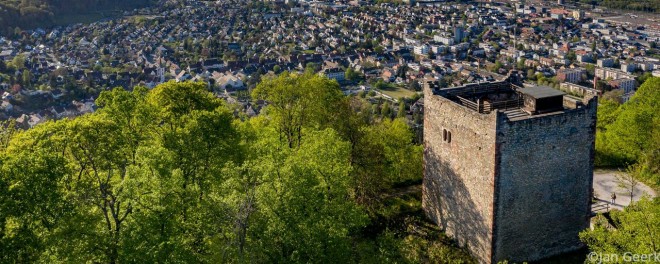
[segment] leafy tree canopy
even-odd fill
[[[597,217],[597,221],[593,230],[588,230],[580,233],[580,238],[588,245],[590,250],[601,255],[610,254],[615,254],[620,257],[619,261],[623,261],[624,254],[655,254],[659,249],[660,243],[660,239],[657,235],[660,231],[660,200],[656,199],[652,200],[646,198],[629,206],[623,211],[619,211],[615,210],[611,212],[611,221],[608,221],[606,217],[601,215]]]
[[[627,102],[621,105],[613,101],[605,100],[600,102],[598,117],[598,132],[596,145],[598,154],[597,161],[598,165],[621,166],[638,162],[643,164],[646,178],[656,185],[660,184],[658,174],[660,174],[660,161],[658,157],[660,153],[660,101],[660,78],[654,77],[646,80],[639,88],[634,96]]]
[[[253,96],[269,103],[259,117],[241,121],[201,83],[164,83],[151,90],[140,86],[128,91],[117,89],[103,92],[96,102],[100,108],[97,112],[69,120],[50,121],[25,131],[16,131],[11,123],[0,126],[0,262],[98,262],[107,263],[130,262],[146,263],[159,262],[261,263],[360,262],[374,257],[356,253],[357,245],[378,252],[392,248],[417,253],[392,255],[403,261],[423,258],[436,260],[452,254],[449,246],[439,243],[423,244],[426,238],[410,237],[417,244],[381,242],[363,238],[363,234],[385,210],[382,193],[401,183],[419,181],[421,177],[421,147],[413,144],[411,131],[403,119],[380,119],[371,115],[371,107],[362,99],[343,96],[336,82],[314,74],[299,75],[285,73],[275,77],[267,78],[254,89]],[[382,241],[392,241],[391,233],[387,233]]]

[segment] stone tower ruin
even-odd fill
[[[472,84],[451,88],[439,89],[434,81],[425,82],[424,155],[423,208],[428,217],[461,245],[465,247],[482,263],[496,263],[502,259],[517,262],[537,260],[582,248],[577,234],[589,226],[597,104],[597,97],[575,100],[550,87],[525,87],[515,78],[510,77],[504,81]]]

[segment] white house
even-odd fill
[[[418,45],[414,47],[414,53],[418,55],[428,55],[430,50],[429,46],[425,44],[421,44],[423,45]]]

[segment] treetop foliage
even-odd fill
[[[596,161],[597,165],[624,167],[628,164],[641,163],[644,168],[641,176],[656,186],[660,185],[660,148],[660,112],[660,78],[653,77],[647,79],[639,88],[633,97],[627,102],[620,105],[616,102],[608,100],[601,100],[598,115],[596,150],[598,154]]]
[[[412,144],[412,134],[404,120],[381,120],[370,115],[370,107],[355,98],[343,97],[335,81],[316,75],[285,74],[264,81],[252,92],[255,98],[267,101],[268,105],[261,116],[241,121],[201,83],[165,83],[151,90],[140,86],[128,91],[121,89],[103,92],[97,100],[98,112],[69,120],[50,121],[25,131],[17,131],[5,124],[0,134],[0,262],[222,262],[358,262],[379,257],[356,254],[356,243],[368,248],[388,246],[380,242],[363,241],[360,234],[382,213],[382,192],[401,182],[420,180],[421,174],[421,147]],[[433,243],[435,250],[447,250],[444,246]],[[441,258],[449,253],[444,252],[432,258]],[[398,243],[396,248],[409,248]]]
[[[660,244],[660,239],[657,235],[660,230],[660,200],[656,199],[652,200],[647,197],[639,201],[630,205],[623,211],[619,211],[615,210],[610,212],[611,220],[602,215],[597,216],[597,220],[593,230],[587,230],[581,233],[580,237],[589,247],[591,251],[601,254],[617,254],[620,258],[618,262],[624,263],[623,254],[653,254],[658,252]],[[588,262],[598,262],[594,259],[587,259]]]

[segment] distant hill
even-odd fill
[[[76,22],[76,18],[82,18],[86,16],[94,15],[98,16],[106,12],[116,10],[128,10],[147,6],[155,0],[0,0],[0,32],[4,36],[14,33],[16,27],[23,29],[30,29],[38,27],[47,27],[68,22]]]
[[[630,10],[656,13],[660,12],[660,0],[633,0],[635,1],[627,0],[579,0],[579,2],[587,4],[593,4],[605,7],[626,10]]]

